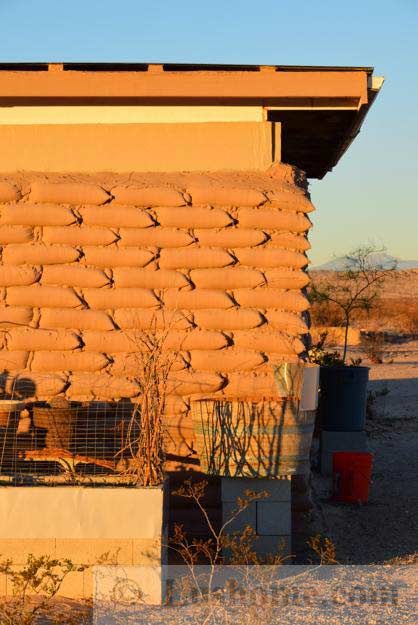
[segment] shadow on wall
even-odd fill
[[[299,401],[291,399],[278,401],[266,400],[258,402],[235,400],[225,400],[221,401],[203,400],[196,402],[193,413],[195,440],[202,466],[206,474],[239,477],[277,477],[284,474],[304,471],[309,465],[309,454],[314,424],[314,413],[309,411],[299,411]]]
[[[23,400],[36,395],[36,384],[29,378],[16,376],[12,376],[8,370],[4,369],[0,374],[0,398],[3,400]]]

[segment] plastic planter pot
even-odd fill
[[[14,400],[0,400],[0,428],[16,428],[18,423],[21,411],[25,408],[25,403],[20,401]]]
[[[45,431],[46,436],[45,443],[45,447],[51,449],[59,448],[69,450],[72,444],[77,411],[80,405],[74,403],[65,407],[58,407],[46,405],[34,406],[33,411],[33,422],[35,427]]]
[[[315,411],[300,411],[297,400],[287,400],[283,398],[258,401],[229,399],[215,400],[208,398],[192,402],[191,408],[193,419],[195,445],[199,457],[201,470],[204,474],[231,477],[272,478],[284,475],[309,473],[309,459],[315,415]]]
[[[369,367],[334,366],[336,367],[320,367],[320,395],[319,410],[321,429],[328,431],[362,431],[365,427],[367,395],[367,388],[369,372]]]

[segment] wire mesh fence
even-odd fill
[[[25,392],[20,381],[19,391],[10,388],[10,393],[2,393],[0,400],[0,484],[18,485],[55,485],[83,483],[93,486],[97,484],[129,485],[127,468],[136,450],[137,431],[140,426],[140,417],[138,413],[138,404],[131,400],[109,401],[67,401],[62,396],[48,401],[25,400]]]

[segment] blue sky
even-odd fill
[[[314,263],[325,261],[334,254],[342,254],[360,243],[371,241],[385,245],[390,253],[405,258],[418,258],[418,211],[415,186],[418,175],[418,83],[416,69],[418,54],[418,0],[352,0],[348,3],[336,0],[266,0],[259,2],[244,0],[176,1],[108,0],[0,0],[0,61],[143,61],[329,65],[363,65],[375,67],[375,74],[386,76],[386,82],[364,125],[361,133],[337,167],[321,181],[312,181],[311,190],[317,208],[311,240],[313,247],[311,258]]]

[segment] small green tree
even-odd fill
[[[312,278],[309,293],[310,302],[319,304],[334,303],[342,311],[344,322],[344,343],[342,359],[344,365],[347,352],[348,333],[353,312],[357,310],[370,311],[379,297],[386,279],[397,267],[396,261],[389,261],[389,265],[381,260],[384,249],[369,245],[361,245],[344,257],[344,267],[342,271],[330,272],[329,277]]]

